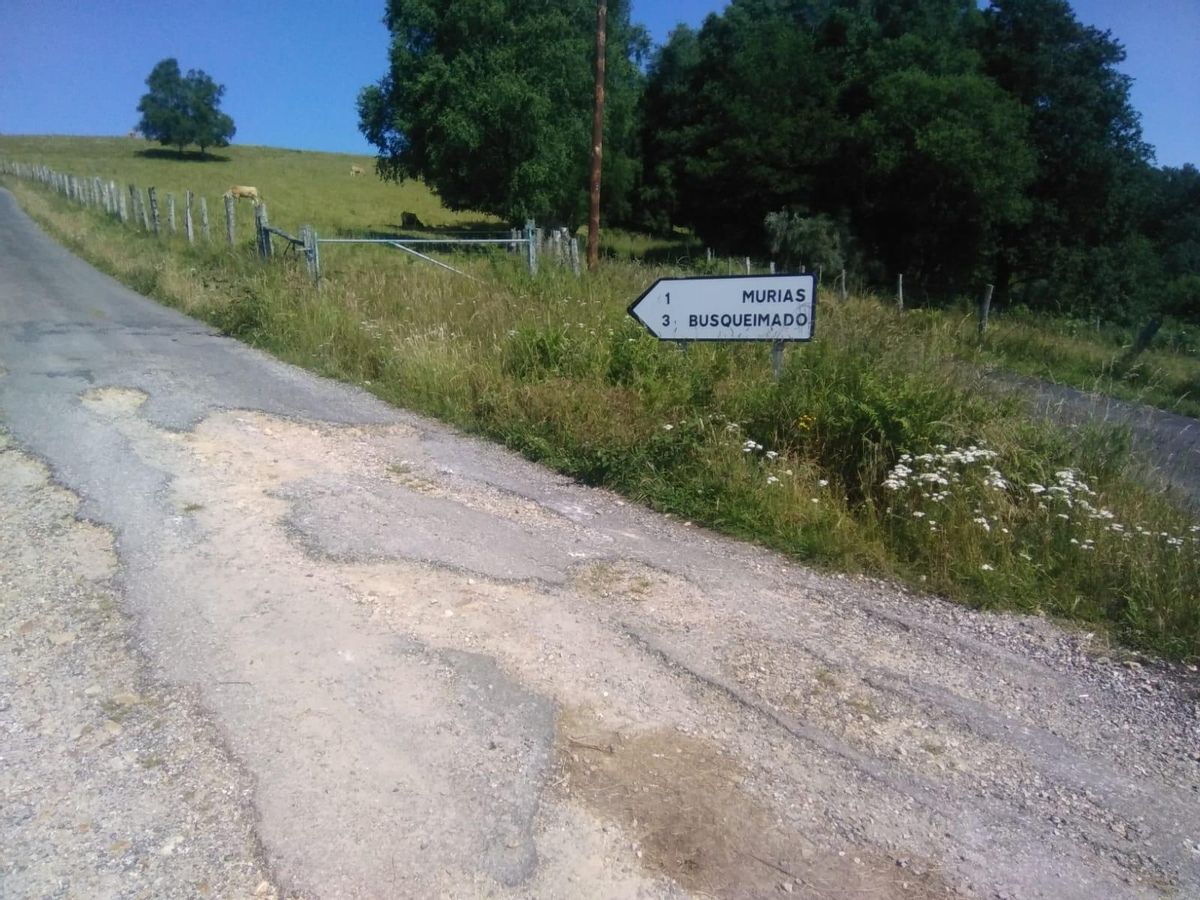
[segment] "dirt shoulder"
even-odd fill
[[[188,693],[149,679],[113,582],[118,559],[107,531],[77,520],[77,498],[51,483],[45,466],[13,448],[8,438],[0,433],[0,714],[0,892],[7,897],[226,897],[277,897],[256,836],[252,781],[227,751],[219,734]]]

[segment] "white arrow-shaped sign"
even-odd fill
[[[628,312],[659,339],[684,342],[699,341],[807,341],[812,340],[816,293],[815,275],[811,274],[669,278],[658,280],[629,307]]]

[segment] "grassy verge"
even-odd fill
[[[696,346],[685,352],[647,337],[624,313],[626,304],[665,269],[637,262],[610,262],[599,274],[579,280],[550,266],[535,280],[503,253],[470,257],[464,264],[480,281],[471,281],[373,248],[337,247],[324,254],[325,283],[316,291],[294,260],[260,265],[248,251],[193,249],[176,240],[156,241],[11,178],[8,185],[32,215],[66,244],[128,284],[297,364],[365,386],[383,398],[487,435],[589,483],[608,485],[644,503],[820,564],[899,578],[975,605],[1043,612],[1087,623],[1134,646],[1178,658],[1200,656],[1200,529],[1166,497],[1133,479],[1124,435],[1109,430],[1068,434],[1030,419],[1018,398],[989,393],[960,362],[961,326],[953,317],[901,316],[869,297],[823,301],[815,343],[790,349],[781,383],[772,383],[767,348],[753,345]]]

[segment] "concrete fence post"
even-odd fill
[[[574,235],[569,237],[568,250],[572,272],[578,278],[581,274],[581,266],[579,240],[578,236]]]
[[[193,197],[193,192],[188,189],[185,193],[184,220],[186,238],[189,244],[194,244],[194,232],[192,211]]]
[[[536,275],[538,271],[538,248],[537,244],[538,236],[536,227],[534,221],[531,219],[526,221],[524,232],[526,244],[527,260],[528,267],[531,274]]]
[[[169,192],[166,194],[167,208],[167,215],[168,229],[171,235],[177,234],[176,219],[176,205],[174,193]]]

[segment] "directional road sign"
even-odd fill
[[[630,306],[628,312],[659,339],[684,342],[699,341],[807,341],[812,340],[816,293],[815,275],[810,274],[668,278],[658,280]]]

